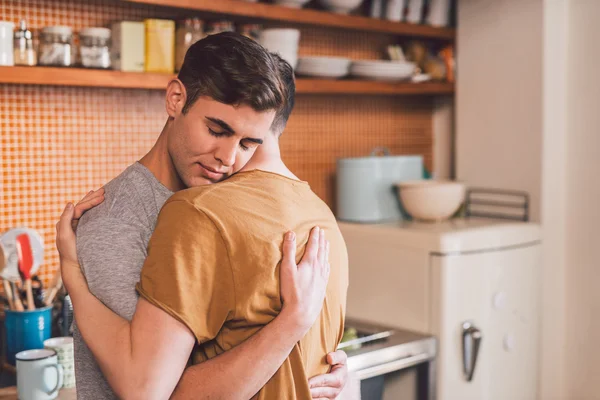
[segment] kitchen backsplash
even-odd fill
[[[58,256],[54,245],[55,224],[65,203],[77,200],[90,190],[97,188],[111,179],[150,149],[165,122],[164,95],[161,91],[10,85],[0,85],[0,232],[16,226],[26,226],[38,230],[44,239],[47,257],[40,274],[42,279],[48,279],[58,266]],[[386,146],[395,154],[422,154],[428,168],[432,168],[432,99],[425,97],[346,96],[298,95],[296,108],[281,141],[283,157],[295,174],[309,182],[314,191],[330,205],[334,204],[334,184],[335,162],[337,158],[366,155],[375,146]],[[84,27],[103,26],[118,20],[139,20],[149,17],[175,18],[190,17],[177,11],[105,0],[82,1],[66,0],[0,0],[0,19],[16,22],[25,17],[33,31],[49,25],[69,25],[77,31]],[[300,55],[341,55],[357,59],[379,59],[382,52],[392,39],[363,33],[329,31],[303,28]]]

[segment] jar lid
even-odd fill
[[[65,35],[71,35],[72,33],[72,28],[67,26],[50,26],[42,29],[43,34],[44,33],[52,34]]]
[[[92,27],[90,28],[86,28],[81,30],[80,32],[80,36],[91,37],[95,37],[103,39],[109,39],[111,36],[111,30],[107,28],[99,27]]]
[[[0,20],[0,26],[4,26],[13,29],[15,25],[13,22],[5,21]]]

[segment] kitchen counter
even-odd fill
[[[0,389],[0,400],[18,400],[17,393],[17,387],[8,387]],[[59,393],[57,400],[76,400],[76,391],[73,387],[73,389],[62,389]]]
[[[359,345],[345,347],[351,342],[339,346],[348,353],[348,368],[359,380],[363,380],[414,367],[420,367],[420,376],[422,391],[418,394],[418,399],[433,399],[435,391],[433,385],[434,365],[437,349],[437,343],[433,337],[399,329],[347,318],[346,323],[347,327],[354,327],[359,332],[359,338],[353,341]],[[17,387],[0,388],[0,400],[17,400]],[[76,400],[76,389],[64,389],[59,392],[58,400]]]

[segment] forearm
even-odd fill
[[[260,390],[281,366],[292,350],[294,346],[302,337],[306,330],[298,325],[294,314],[282,312],[274,320],[241,344],[230,350],[214,358],[186,369],[171,398],[176,400],[183,399],[196,399],[200,390],[204,398],[217,399],[249,399]]]
[[[90,293],[85,282],[80,282],[70,289],[69,293],[73,302],[74,316],[79,330],[84,340],[94,356],[104,375],[113,389],[120,398],[127,398],[129,393],[127,386],[133,383],[128,376],[132,370],[131,325],[128,321],[114,313]]]

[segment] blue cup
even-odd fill
[[[43,342],[51,337],[52,306],[47,307],[34,310],[21,312],[9,310],[5,310],[5,321],[7,356],[7,360],[10,364],[15,365],[15,355],[20,352],[26,350],[41,349],[45,348]]]

